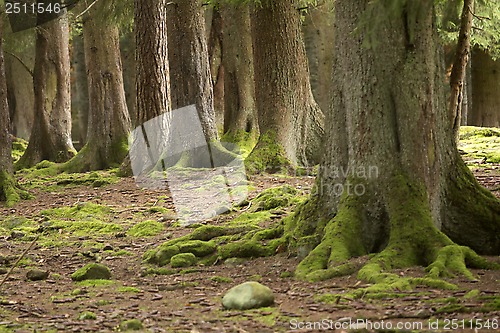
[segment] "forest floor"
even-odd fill
[[[168,240],[190,233],[194,228],[179,226],[173,213],[174,203],[168,191],[139,189],[132,178],[115,178],[110,171],[91,174],[52,176],[31,178],[28,174],[19,173],[20,181],[34,195],[34,199],[22,202],[13,208],[0,207],[0,281],[25,250],[31,247],[0,288],[0,332],[106,332],[123,331],[127,320],[139,320],[145,332],[321,332],[329,331],[348,332],[447,332],[498,332],[500,323],[500,275],[499,271],[471,270],[479,279],[473,282],[461,277],[449,280],[459,287],[454,291],[420,287],[410,291],[373,294],[359,299],[326,296],[332,294],[340,295],[367,286],[353,275],[316,283],[295,280],[292,273],[299,260],[282,252],[270,257],[241,260],[187,268],[160,270],[144,263],[142,257],[145,252]],[[258,281],[272,289],[275,295],[275,306],[245,311],[224,310],[220,299],[229,288],[246,281]],[[315,180],[312,176],[291,177],[287,176],[260,175],[250,177],[249,201],[265,189],[289,184],[306,196]],[[500,164],[486,163],[475,156],[464,157],[477,166],[472,168],[479,182],[500,198]],[[112,281],[96,281],[72,282],[71,274],[86,264],[97,261],[107,265],[112,273]],[[241,207],[237,210],[210,219],[207,223],[226,226],[249,207]],[[293,205],[274,212],[260,224],[264,227],[273,224],[292,211]],[[39,281],[29,281],[25,274],[35,268],[50,272],[49,278]],[[395,271],[402,276],[424,276],[424,267]],[[149,232],[134,227],[145,221],[153,221],[154,232]],[[499,256],[488,258],[500,263]]]

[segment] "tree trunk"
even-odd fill
[[[120,43],[120,52],[122,57],[124,86],[127,106],[130,117],[133,121],[137,119],[136,100],[137,96],[136,89],[136,62],[135,37],[133,31],[128,31],[123,34],[122,35]],[[136,25],[135,20],[133,25]]]
[[[334,45],[334,37],[332,32],[334,22],[333,3],[328,1],[320,1],[318,5],[308,11],[303,25],[304,41],[309,65],[311,86],[314,97],[323,112],[327,111],[331,102],[332,80]]]
[[[300,16],[295,1],[284,0],[263,1],[262,6],[257,7],[252,18],[252,31],[254,47],[254,62],[256,99],[259,127],[261,135],[256,146],[246,162],[248,167],[257,171],[270,170],[288,163],[293,167],[299,165],[310,165],[318,162],[321,151],[321,143],[323,131],[323,115],[313,97],[310,86],[308,64],[301,32]]]
[[[130,119],[126,104],[123,79],[123,75],[119,44],[119,32],[117,26],[104,19],[99,14],[102,3],[96,3],[89,11],[84,20],[83,26],[85,57],[87,72],[89,100],[89,115],[86,144],[73,159],[66,163],[63,169],[70,172],[80,172],[92,170],[99,170],[122,164],[128,150],[127,142],[130,125]]]
[[[55,162],[65,162],[75,155],[71,137],[71,102],[70,79],[69,34],[69,28],[66,14],[59,18],[52,20],[37,28],[35,65],[33,78],[34,86],[35,106],[34,120],[28,147],[22,157],[16,164],[16,168],[25,168],[33,166],[43,160],[47,160]]]
[[[136,129],[132,132],[129,153],[121,167],[121,174],[140,176],[148,172],[157,164],[168,134],[168,121],[171,117],[158,118],[170,110],[169,72],[167,40],[166,11],[166,0],[136,0],[134,4],[135,40],[136,55],[135,60],[135,89],[136,94],[134,107],[136,111],[134,122]],[[147,122],[154,119],[156,120],[147,124]],[[146,147],[147,153],[143,153]]]
[[[220,10],[213,8],[211,11],[211,15],[207,15],[207,20],[210,19],[210,24],[206,24],[207,29],[209,29],[208,45],[209,53],[210,69],[212,76],[214,95],[214,109],[217,127],[223,127],[224,121],[224,67],[222,63],[222,49],[223,21]]]
[[[12,143],[11,136],[9,132],[10,124],[10,120],[9,109],[7,99],[7,90],[3,49],[3,19],[0,23],[0,201],[6,201],[7,206],[11,206],[20,200],[20,194],[16,186],[16,181],[13,174],[12,153]]]
[[[500,60],[493,60],[487,52],[475,47],[472,53],[472,106],[469,111],[468,120],[468,125],[488,127],[500,127]]]
[[[73,140],[78,141],[78,145],[74,148],[81,149],[86,141],[88,124],[89,110],[89,104],[88,89],[87,76],[85,64],[85,57],[83,35],[79,35],[73,36],[72,43],[72,53],[73,57],[72,66],[72,92],[71,90],[72,100],[73,126],[72,133]]]
[[[451,124],[454,116],[446,112],[442,62],[434,27],[433,1],[429,0],[408,4],[401,13],[389,14],[383,4],[368,1],[337,0],[335,4],[335,44],[332,107],[327,116],[326,140],[328,144],[320,170],[314,193],[289,226],[289,231],[295,240],[292,247],[306,256],[297,269],[297,276],[313,280],[325,279],[352,271],[354,267],[344,263],[351,257],[377,253],[359,272],[358,277],[373,283],[384,283],[394,287],[398,277],[393,274],[382,274],[383,270],[418,265],[428,265],[429,275],[433,278],[452,272],[472,277],[465,267],[464,261],[474,266],[487,267],[484,261],[468,248],[454,245],[453,241],[468,246],[481,253],[496,254],[500,253],[500,203],[491,193],[481,188],[458,154]],[[361,16],[386,18],[358,33],[353,33]],[[379,41],[366,47],[368,33]],[[415,280],[414,283],[427,283],[427,280]]]
[[[10,112],[10,117],[12,125],[12,134],[20,138],[28,140],[33,126],[34,101],[32,64],[28,62],[27,56],[17,60],[17,56],[10,55],[6,52],[5,57],[6,72],[8,95],[8,101]]]
[[[204,19],[200,2],[196,0],[173,0],[167,7],[167,19],[168,45],[176,45],[168,49],[169,57],[171,97],[172,110],[194,105],[196,109],[197,119],[189,118],[190,123],[182,122],[182,130],[192,131],[200,125],[202,138],[197,137],[198,133],[179,133],[177,137],[176,149],[183,151],[171,156],[166,166],[172,165],[198,167],[212,167],[225,164],[236,157],[218,143],[218,134],[215,120],[213,87],[209,61]],[[199,144],[193,141],[199,140]]]
[[[224,70],[224,133],[229,133],[238,136],[239,133],[246,132],[256,136],[258,131],[257,117],[255,103],[255,92],[252,39],[251,30],[250,11],[250,7],[246,5],[234,6],[236,5],[227,4],[221,8],[224,24],[222,50],[222,58]]]

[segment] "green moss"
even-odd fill
[[[281,238],[279,239],[274,239],[265,244],[258,241],[252,240],[234,242],[219,246],[218,250],[218,254],[221,259],[225,259],[234,257],[245,258],[251,258],[271,256],[275,254],[278,246],[285,244],[285,240]]]
[[[164,231],[164,226],[162,223],[152,220],[147,220],[138,223],[132,227],[127,231],[127,235],[134,237],[146,237],[155,236],[159,234],[163,231]]]
[[[40,214],[48,217],[57,218],[65,218],[69,219],[78,220],[90,218],[97,219],[105,219],[110,216],[111,210],[109,207],[92,203],[81,203],[73,206],[57,208],[42,210]]]
[[[17,187],[17,183],[13,175],[10,174],[6,171],[0,169],[0,201],[5,201],[7,207],[11,207],[21,200],[21,195]]]
[[[111,286],[116,284],[116,282],[112,280],[98,279],[89,280],[77,281],[77,285],[81,287],[106,287]]]
[[[253,200],[253,204],[252,210],[255,211],[268,210],[280,207],[287,207],[291,205],[300,203],[304,198],[300,196],[296,189],[289,185],[285,185],[277,187],[270,188],[263,191]]]
[[[229,278],[230,277],[216,276],[212,276],[211,278],[210,276],[210,280],[217,283],[229,283],[233,282],[233,279]]]
[[[280,171],[287,170],[294,167],[290,161],[286,156],[284,149],[278,142],[276,133],[270,131],[261,135],[257,144],[245,161],[246,170],[250,173],[261,173],[265,172],[274,173]]]
[[[170,275],[177,274],[177,270],[172,269],[164,267],[159,267],[161,268],[148,268],[144,270],[142,274],[143,276],[152,275]]]
[[[249,225],[253,225],[258,226],[260,223],[265,222],[270,220],[272,215],[274,215],[269,211],[260,211],[256,212],[246,212],[242,213],[235,218],[231,220],[227,221],[229,225],[235,225],[233,226],[239,225],[244,226]]]
[[[449,313],[454,313],[467,312],[467,308],[464,306],[460,304],[450,304],[439,308],[435,311],[436,314]]]
[[[80,313],[78,317],[78,320],[96,320],[97,318],[96,314],[90,311],[85,311],[81,313]]]
[[[493,300],[487,303],[482,307],[482,311],[486,312],[499,311],[500,311],[500,297],[496,296]]]
[[[177,243],[180,253],[191,253],[197,257],[201,257],[209,255],[215,252],[216,248],[215,242],[211,241],[192,240],[190,241],[181,242]]]
[[[171,259],[170,263],[173,268],[188,267],[195,265],[197,261],[197,259],[195,255],[191,253],[180,253],[175,255],[171,258]]]
[[[237,146],[233,150],[236,154],[241,155],[244,159],[249,155],[257,143],[258,137],[255,133],[251,133],[243,131],[238,131],[236,132],[228,132],[221,136],[220,142],[226,142],[233,143]]]
[[[119,326],[120,331],[125,331],[123,332],[130,331],[138,331],[143,330],[143,325],[141,321],[137,319],[132,319],[130,320],[126,320],[121,322]]]
[[[74,272],[71,276],[73,281],[94,280],[109,280],[111,277],[111,273],[108,267],[104,265],[95,263],[90,263],[92,264],[88,264]]]
[[[12,142],[12,154],[13,162],[16,163],[21,157],[24,153],[28,145],[27,141],[21,138],[15,138]]]
[[[170,246],[168,242],[161,245],[155,250],[150,250],[145,253],[143,257],[144,261],[152,264],[156,264],[160,266],[163,266],[169,263],[171,258],[175,255],[180,253],[179,247],[175,245],[171,245]]]
[[[128,286],[117,287],[117,292],[126,293],[138,293],[142,291],[139,288]]]

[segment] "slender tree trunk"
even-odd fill
[[[119,32],[116,25],[101,18],[99,14],[101,5],[98,1],[87,14],[83,25],[85,56],[88,83],[89,103],[89,115],[86,145],[82,148],[74,158],[64,165],[63,169],[70,172],[77,172],[93,170],[99,170],[119,165],[123,162],[128,150],[127,145],[128,134],[130,129],[130,119],[126,104],[123,79],[123,75],[119,44]]]
[[[483,253],[495,254],[500,252],[500,203],[491,193],[481,188],[458,154],[452,126],[455,114],[447,113],[442,82],[442,58],[434,27],[433,1],[429,0],[411,3],[399,14],[386,15],[386,19],[360,33],[353,33],[361,16],[370,8],[369,16],[385,15],[387,10],[381,2],[373,4],[369,1],[338,0],[335,4],[335,47],[332,106],[328,113],[326,141],[328,145],[320,170],[314,194],[289,226],[298,253],[308,253],[297,269],[297,276],[317,280],[352,272],[353,267],[343,263],[351,257],[377,253],[359,272],[358,277],[371,282],[392,284],[398,278],[391,274],[382,274],[383,270],[414,265],[428,265],[430,277],[437,277],[454,271],[471,277],[465,267],[465,262],[475,266],[488,266],[469,248],[454,245],[453,241]],[[368,31],[380,41],[392,41],[389,43],[376,43],[367,48],[365,36]],[[462,262],[452,268],[450,262]]]
[[[33,88],[32,64],[28,62],[28,57],[23,57],[23,59],[18,59],[14,56],[6,53],[5,58],[6,71],[8,95],[8,101],[10,112],[10,117],[12,125],[12,133],[17,137],[28,140],[33,126],[34,95]]]
[[[214,109],[217,127],[223,127],[224,121],[224,67],[222,63],[222,57],[223,21],[220,10],[214,8],[211,15],[207,15],[207,19],[210,18],[210,24],[205,24],[209,30],[208,44],[210,67],[212,78],[214,94]]]
[[[254,47],[254,57],[256,100],[260,133],[259,141],[246,162],[249,168],[259,170],[272,169],[288,162],[291,166],[304,165],[310,165],[318,162],[321,154],[321,143],[323,131],[323,115],[313,97],[309,81],[309,73],[306,54],[301,32],[300,15],[295,1],[284,0],[263,1],[261,7],[257,7],[252,18],[252,31]]]
[[[130,117],[133,121],[137,119],[136,102],[137,95],[136,90],[136,64],[135,35],[132,31],[128,31],[122,35],[120,43],[120,52],[122,57],[123,69],[123,74],[125,94],[128,109]],[[136,23],[134,20],[134,26]]]
[[[70,79],[69,36],[69,28],[66,14],[59,18],[52,20],[37,28],[35,66],[33,80],[34,85],[35,107],[34,120],[28,147],[24,154],[16,164],[16,168],[24,168],[33,166],[43,160],[47,160],[55,162],[65,162],[75,155],[71,137],[71,102]]]
[[[73,57],[72,66],[73,67],[72,74],[72,101],[73,123],[73,130],[72,135],[74,140],[78,141],[78,145],[77,149],[81,149],[86,141],[88,124],[89,110],[89,104],[88,89],[87,76],[85,64],[85,57],[83,37],[82,35],[75,35],[72,40],[72,53]]]
[[[319,2],[317,6],[309,10],[306,16],[303,26],[304,39],[309,66],[310,71],[312,92],[318,104],[323,112],[327,111],[331,103],[332,79],[334,44],[333,27],[334,21],[333,2],[323,0]]]
[[[469,118],[468,125],[491,127],[500,127],[500,60],[493,60],[489,54],[482,50],[475,48],[472,53],[472,107],[469,112]]]
[[[231,133],[236,136],[240,132],[246,132],[256,136],[258,132],[258,127],[255,103],[255,92],[254,75],[252,37],[251,32],[250,9],[249,5],[242,5],[238,6],[227,4],[221,8],[224,24],[222,51],[222,58],[224,69],[224,100],[225,104],[224,111],[224,133]]]

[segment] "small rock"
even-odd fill
[[[47,279],[49,275],[49,272],[47,271],[37,269],[33,269],[29,271],[28,271],[26,275],[27,279],[31,281],[38,281]]]
[[[257,282],[249,281],[232,288],[223,296],[222,303],[225,309],[230,309],[243,310],[264,307],[272,305],[274,302],[274,296],[271,289]]]
[[[6,268],[2,267],[0,267],[0,275],[2,275],[6,274],[8,270]]]
[[[79,269],[71,275],[72,280],[77,281],[90,280],[99,279],[103,279],[107,280],[111,279],[111,273],[108,267],[104,265],[95,263],[91,263]]]
[[[15,230],[11,232],[10,239],[19,239],[24,237],[25,235],[25,233],[18,231]]]
[[[103,248],[102,250],[105,251],[109,251],[113,250],[113,249],[112,245],[108,244],[106,244]]]
[[[237,266],[241,265],[247,261],[245,258],[241,258],[233,257],[234,258],[229,258],[224,261],[224,264],[230,266]]]

